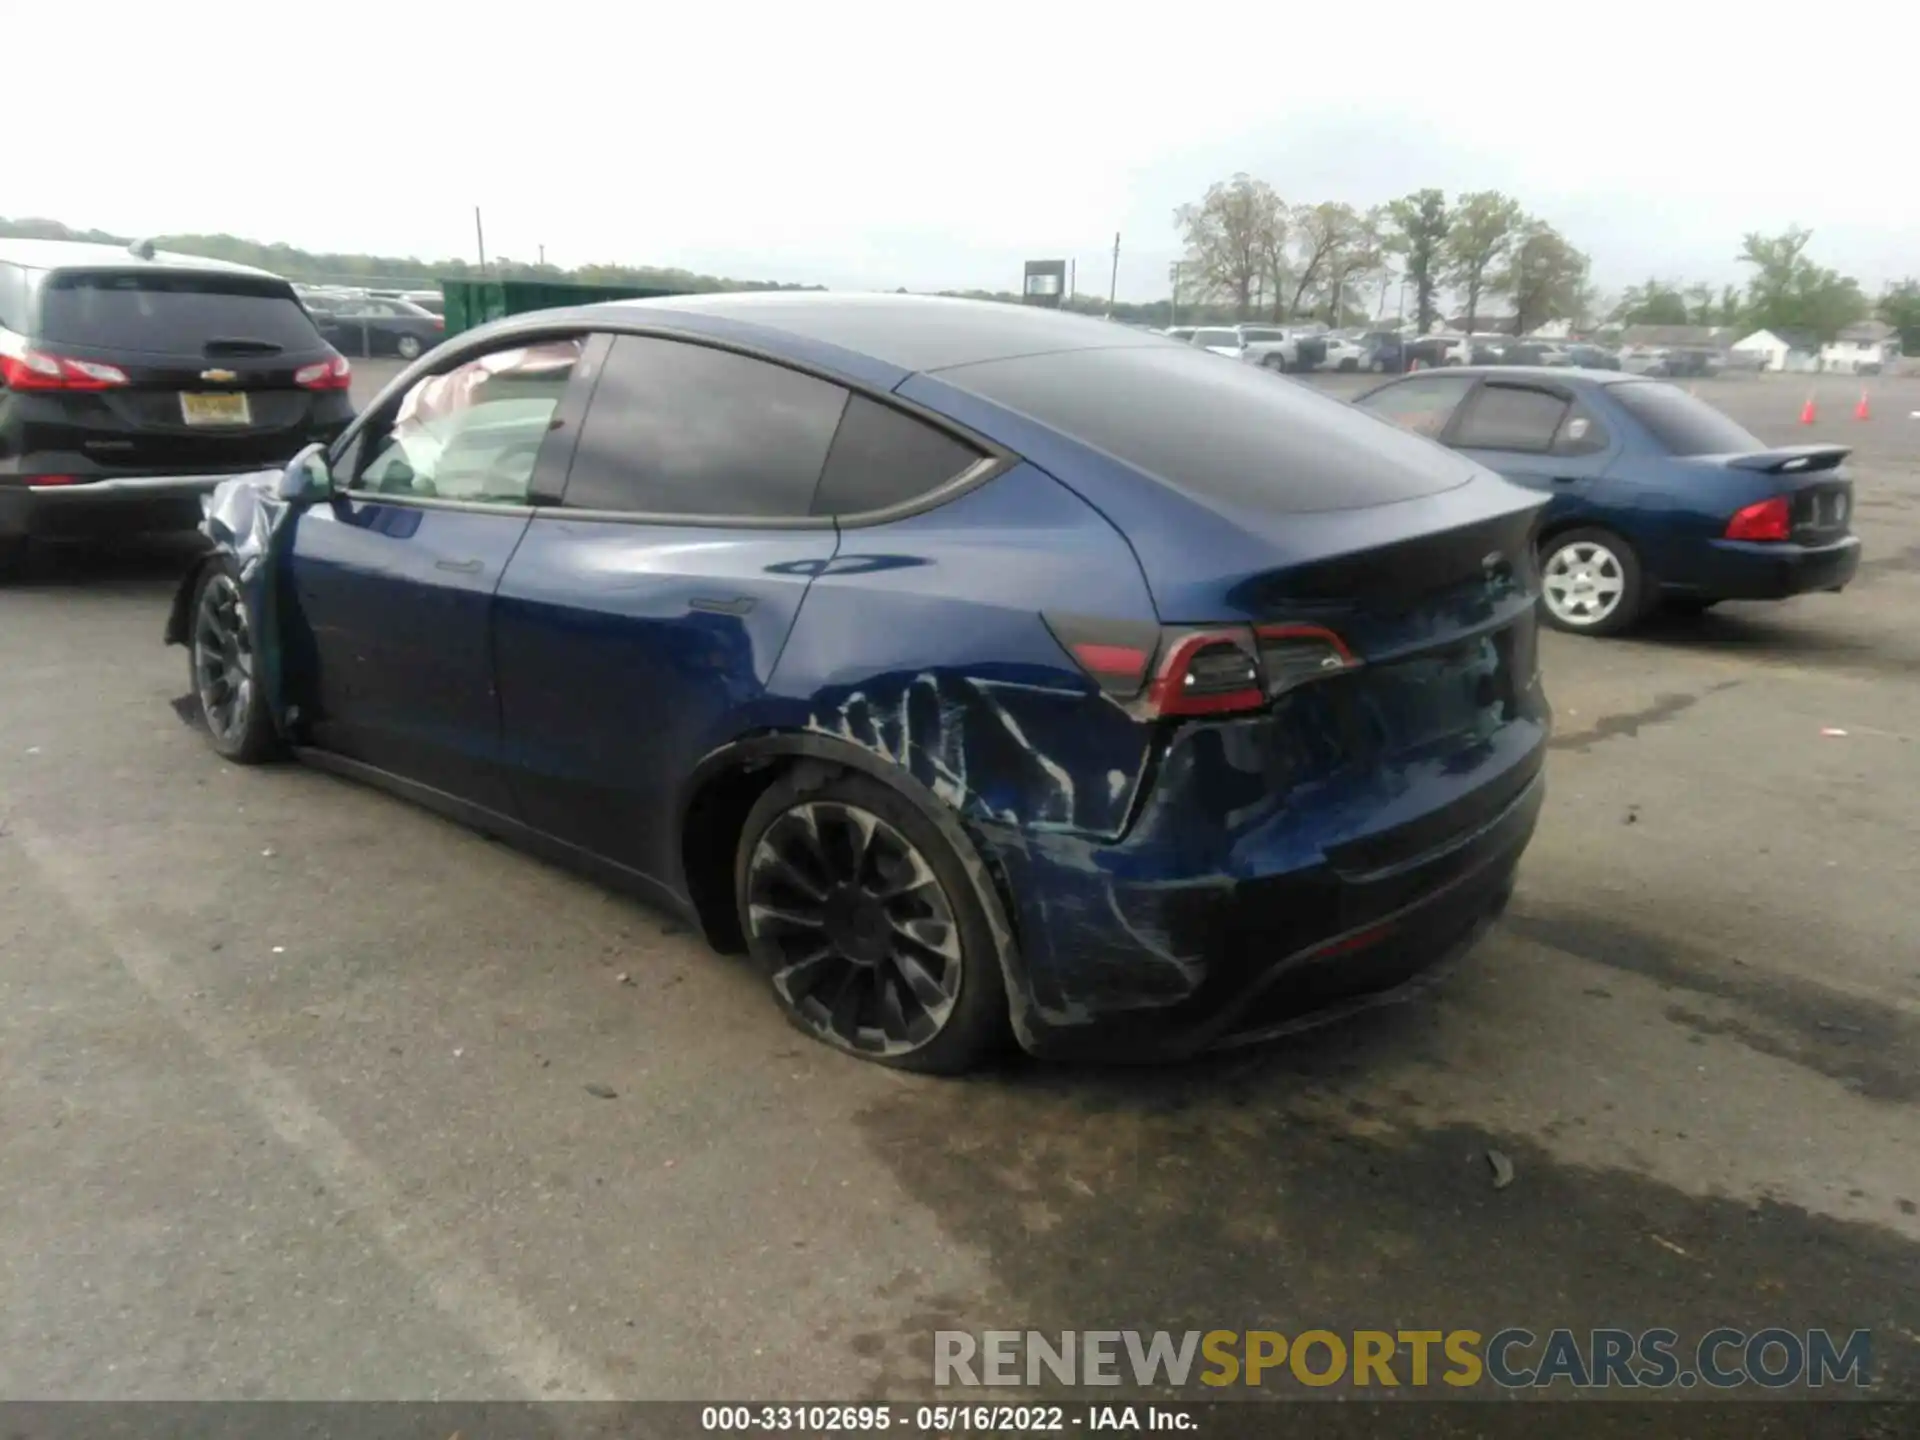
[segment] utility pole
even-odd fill
[[[1181,262],[1177,260],[1171,263],[1169,271],[1171,290],[1169,325],[1168,329],[1178,325],[1178,310],[1181,274]]]
[[[539,265],[544,268],[546,262],[544,244],[538,246]]]
[[[482,222],[481,209],[476,205],[474,209],[474,214],[479,264],[483,279],[487,272],[487,263]]]
[[[1110,279],[1110,289],[1108,313],[1110,317],[1117,299],[1117,272],[1121,241],[1120,233],[1116,232],[1113,251],[1112,269]]]
[[[1068,287],[1068,305],[1070,309],[1076,292],[1076,279],[1077,259],[1069,258]]]

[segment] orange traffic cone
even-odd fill
[[[1868,394],[1864,389],[1853,414],[1856,420],[1865,421],[1871,418]]]
[[[1810,426],[1816,423],[1816,408],[1814,398],[1810,393],[1801,411],[1799,423],[1804,426]]]

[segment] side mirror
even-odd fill
[[[284,503],[295,504],[321,501],[333,494],[333,483],[324,446],[315,443],[300,451],[283,470],[277,495]]]

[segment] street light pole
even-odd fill
[[[1108,313],[1111,316],[1117,297],[1117,272],[1121,241],[1120,233],[1116,232],[1113,251]]]

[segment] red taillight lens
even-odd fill
[[[115,365],[71,359],[28,350],[18,357],[0,356],[0,380],[12,390],[33,390],[98,391],[128,384],[127,375]]]
[[[49,474],[26,477],[29,488],[41,487],[62,486],[77,483],[77,477],[71,475]]]
[[[351,365],[343,355],[335,354],[330,360],[319,362],[302,367],[294,372],[295,383],[305,388],[318,391],[342,390],[349,389],[351,382]]]
[[[1107,623],[1082,617],[1046,616],[1055,637],[1106,694],[1144,717],[1218,715],[1258,711],[1281,694],[1300,685],[1354,667],[1360,663],[1339,636],[1321,626],[1280,624],[1238,627],[1181,627],[1164,630],[1152,625]]]
[[[1783,541],[1789,538],[1791,531],[1791,506],[1786,496],[1776,496],[1741,509],[1732,516],[1725,531],[1725,539],[1747,541]]]

